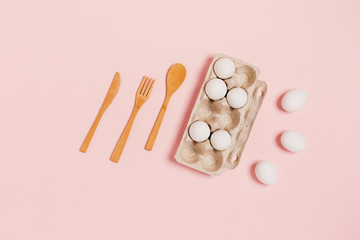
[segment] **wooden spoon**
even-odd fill
[[[179,63],[175,63],[177,64],[172,65],[168,72],[167,77],[167,79],[166,96],[156,121],[154,125],[151,133],[146,144],[145,149],[151,151],[153,147],[155,141],[160,127],[166,111],[169,102],[171,97],[178,88],[180,87],[184,80],[186,76],[186,71],[185,67],[181,64]]]

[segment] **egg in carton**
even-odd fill
[[[205,173],[216,176],[220,175],[223,168],[234,169],[239,163],[242,151],[243,151],[255,119],[267,91],[267,86],[265,82],[258,80],[259,72],[258,68],[241,60],[222,54],[217,54],[212,61],[190,117],[185,131],[176,153],[175,158],[178,162],[192,168]]]

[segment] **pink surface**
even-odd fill
[[[1,115],[0,138],[0,240],[83,239],[292,239],[360,239],[359,123],[360,119],[359,101],[360,7],[359,1],[209,1],[115,1],[22,1],[2,0],[0,4],[0,95]],[[210,60],[218,51],[245,60],[259,67],[261,79],[266,81],[269,89],[238,168],[232,171],[225,170],[221,177],[210,177],[175,163],[174,155]],[[129,116],[135,98],[134,94],[143,74],[158,79],[152,95],[138,114],[119,165],[107,160]],[[170,65],[180,61],[187,67],[188,75],[183,85],[172,98],[153,151],[143,149],[165,94],[165,76]],[[120,72],[122,80],[118,94],[102,119],[87,153],[83,154],[78,150],[101,104],[116,70]],[[303,87],[308,93],[309,99],[305,107],[298,112],[289,114],[278,109],[278,99],[286,90]],[[288,128],[304,133],[308,141],[308,148],[300,154],[289,154],[277,145],[277,135]],[[258,160],[269,160],[278,168],[279,178],[275,185],[267,187],[254,180],[253,167]]]

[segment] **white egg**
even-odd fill
[[[265,160],[258,162],[255,167],[255,173],[258,180],[262,183],[268,185],[274,184],[277,180],[277,170],[275,166],[270,162]]]
[[[231,135],[225,130],[216,130],[211,136],[210,141],[213,148],[217,150],[222,151],[228,148],[231,144]]]
[[[244,89],[240,88],[232,88],[228,93],[226,98],[229,105],[233,108],[240,108],[246,105],[248,97],[247,93]]]
[[[286,93],[282,98],[281,104],[283,109],[288,112],[292,112],[297,111],[303,107],[306,102],[308,97],[307,93],[303,90],[299,89],[294,89],[296,90],[292,90]]]
[[[227,91],[227,86],[223,80],[215,78],[216,79],[212,79],[206,83],[205,92],[210,99],[214,100],[218,100],[222,98],[226,95]]]
[[[196,121],[190,125],[189,130],[189,134],[191,139],[196,142],[202,142],[206,140],[210,135],[210,129],[209,125],[202,121]]]
[[[300,152],[304,150],[306,148],[307,142],[304,136],[299,133],[299,132],[291,130],[287,131],[285,131],[281,136],[281,143],[284,148],[291,152]]]
[[[217,60],[214,65],[214,71],[217,77],[222,79],[226,79],[231,77],[235,72],[235,64],[231,59],[225,58],[221,58]]]

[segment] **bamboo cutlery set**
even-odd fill
[[[151,151],[153,147],[170,99],[174,92],[180,87],[184,80],[186,75],[186,69],[182,64],[179,63],[172,65],[167,74],[166,87],[166,96],[157,118],[144,149]],[[123,151],[132,126],[136,116],[142,106],[150,96],[153,86],[154,88],[155,80],[149,77],[144,76],[137,90],[136,94],[135,103],[130,117],[116,145],[110,158],[110,160],[116,163],[120,160],[121,155]],[[119,73],[116,73],[107,94],[101,107],[80,149],[81,152],[85,153],[90,143],[93,136],[102,116],[116,95],[120,86],[120,77]]]

